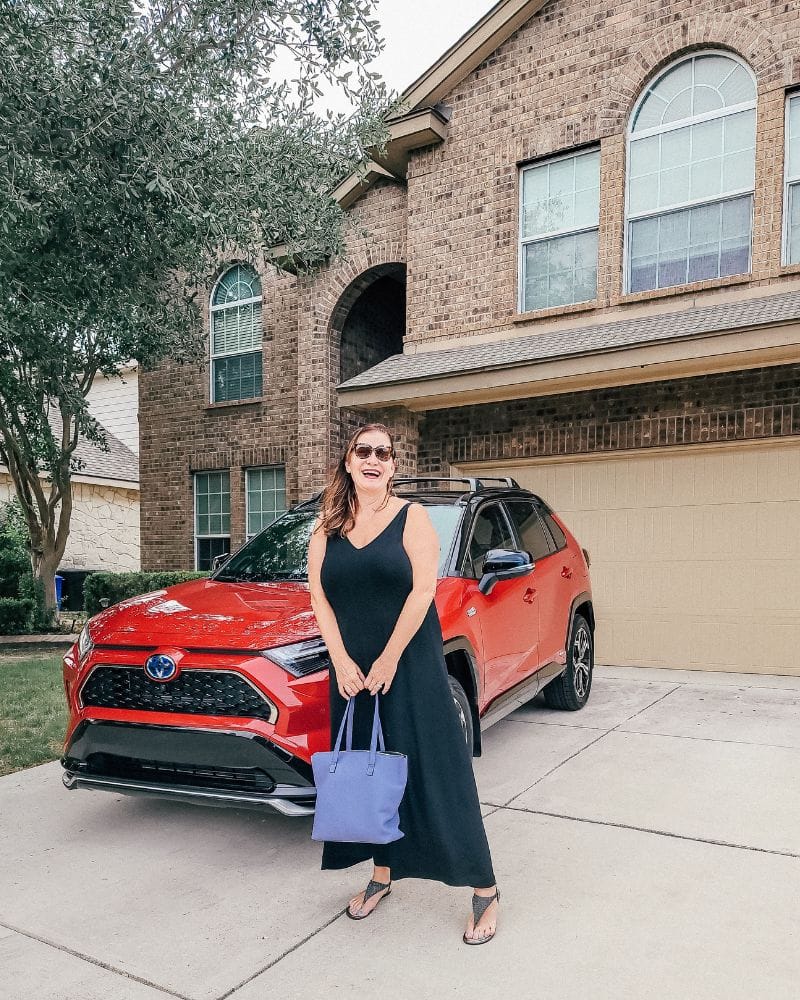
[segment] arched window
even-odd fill
[[[261,283],[254,269],[241,265],[236,265],[225,272],[216,284],[211,300],[211,402],[217,402],[252,398],[262,396],[262,356]]]
[[[751,247],[756,119],[756,87],[753,75],[741,60],[727,54],[705,53],[683,58],[660,74],[644,92],[634,110],[628,132],[626,223],[626,292],[636,292],[749,272],[751,265]]]

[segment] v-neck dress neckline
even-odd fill
[[[383,528],[368,542],[362,546],[357,546],[352,543],[348,535],[343,536],[354,551],[362,551],[371,545],[380,538],[387,529],[391,526],[402,511],[409,506],[409,501],[403,505]]]

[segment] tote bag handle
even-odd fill
[[[345,744],[344,749],[348,751],[352,750],[353,723],[355,698],[351,696],[348,700],[339,728],[329,769],[331,773],[335,772],[342,747],[343,737]],[[379,714],[379,693],[374,695],[375,702],[373,723],[369,751],[367,774],[373,775],[378,751],[385,752],[385,745],[383,732]]]

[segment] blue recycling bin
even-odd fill
[[[62,596],[62,592],[64,577],[57,574],[55,576],[55,592],[57,608],[61,609]]]

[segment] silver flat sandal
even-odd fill
[[[369,916],[380,905],[380,901],[391,893],[391,881],[388,883],[381,883],[374,880],[370,880],[364,893],[361,906],[363,907],[372,896],[386,889],[384,896],[372,910],[365,914],[358,916],[352,913],[349,906],[346,909],[346,915],[353,920],[362,920]]]
[[[500,896],[499,889],[497,886],[492,896],[483,896],[473,893],[472,901],[473,915],[473,932],[488,908],[496,899],[499,905]],[[468,945],[478,945],[486,943],[494,937],[496,933],[496,928],[493,933],[478,939],[469,939],[465,932],[462,938],[463,942]]]

